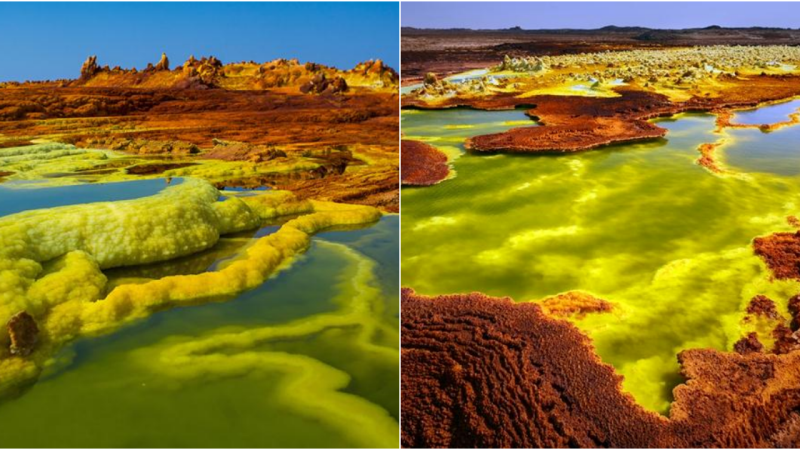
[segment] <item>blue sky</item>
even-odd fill
[[[736,27],[762,26],[796,28],[800,27],[800,3],[784,2],[649,2],[531,2],[525,3],[511,2],[415,3],[402,3],[402,25],[423,28],[454,28],[497,29],[518,26],[527,29],[580,28],[598,28],[609,25],[626,26],[644,26],[654,28],[689,28],[715,25]]]
[[[364,60],[380,58],[399,71],[399,7],[397,3],[354,3],[0,3],[0,80],[36,80],[78,77],[82,62],[90,55],[96,54],[100,65],[144,68],[148,62],[157,62],[162,52],[166,52],[173,66],[182,63],[192,54],[198,57],[212,55],[225,62],[251,60],[262,62],[283,57],[315,62],[347,69]]]

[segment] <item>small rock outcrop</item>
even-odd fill
[[[508,55],[505,55],[502,63],[495,67],[494,70],[499,71],[508,71],[522,73],[529,72],[533,73],[546,71],[548,68],[547,64],[539,57],[519,58],[513,58]]]
[[[198,60],[192,55],[180,68],[183,72],[184,78],[183,82],[176,87],[185,88],[193,87],[208,88],[215,87],[219,77],[223,76],[222,71],[223,65],[221,61],[215,57],[204,57]]]
[[[370,60],[357,64],[351,72],[368,78],[373,79],[384,87],[388,87],[395,86],[399,80],[399,76],[395,70],[388,66],[380,59]]]
[[[332,79],[327,78],[324,73],[319,73],[311,80],[301,86],[300,91],[307,94],[312,93],[318,94],[327,93],[332,94],[343,93],[348,90],[348,86],[344,78],[338,76]]]

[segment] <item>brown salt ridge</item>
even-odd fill
[[[756,76],[748,78],[726,77],[724,85],[715,91],[713,97],[696,97],[684,102],[673,102],[663,95],[630,87],[614,88],[621,96],[609,98],[543,95],[521,98],[513,94],[500,94],[489,96],[457,96],[430,103],[418,98],[403,98],[402,106],[424,109],[442,109],[462,106],[485,110],[506,110],[529,105],[528,115],[538,118],[542,126],[514,128],[503,132],[472,137],[466,140],[465,147],[470,150],[481,152],[514,152],[537,153],[582,151],[610,144],[663,137],[667,131],[647,120],[659,117],[665,117],[684,112],[720,112],[732,109],[748,108],[800,95],[800,76],[782,76]]]
[[[745,355],[702,349],[683,350],[678,357],[686,383],[676,386],[669,419],[647,411],[621,390],[621,376],[599,360],[588,338],[568,322],[547,316],[536,303],[514,303],[510,298],[491,298],[479,293],[433,297],[417,295],[409,288],[402,292],[402,446],[407,447],[563,447],[626,448],[683,447],[694,448],[727,447],[796,447],[800,444],[800,351],[779,355],[756,352]]]
[[[447,178],[449,171],[446,155],[434,147],[425,143],[418,141],[405,139],[401,141],[401,176],[403,185],[420,186],[429,186],[438,183]]]
[[[719,174],[724,172],[722,168],[719,165],[716,159],[716,150],[720,147],[721,143],[719,141],[714,143],[704,143],[699,146],[697,150],[701,153],[701,157],[697,159],[698,164],[706,168],[712,172]]]
[[[10,351],[12,355],[28,356],[32,351],[38,340],[39,329],[33,317],[25,311],[21,311],[12,317],[8,322],[6,327],[11,341],[10,346]]]

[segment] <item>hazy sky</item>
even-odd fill
[[[642,26],[654,28],[688,28],[715,25],[734,27],[762,26],[800,28],[800,3],[777,2],[656,2],[641,2],[483,2],[445,3],[423,2],[402,4],[402,25],[424,28],[453,28],[498,29],[519,26],[526,29],[581,28],[598,28],[609,25],[626,26]]]
[[[399,7],[397,3],[360,3],[0,3],[0,80],[76,78],[86,57],[96,53],[100,65],[144,68],[148,62],[157,62],[162,52],[166,52],[173,66],[183,63],[192,54],[198,57],[212,55],[225,62],[251,60],[262,62],[282,57],[315,62],[347,69],[364,60],[379,58],[399,70]]]

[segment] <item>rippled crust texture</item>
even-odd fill
[[[621,377],[597,357],[588,338],[568,322],[546,316],[538,305],[472,294],[431,297],[417,295],[410,289],[404,289],[402,325],[402,446],[407,447],[645,447],[796,447],[800,442],[800,351],[782,355],[725,353],[708,349],[691,349],[677,355],[687,382],[676,387],[669,419],[647,411],[621,390]]]
[[[434,147],[423,142],[411,140],[402,140],[401,145],[402,159],[401,164],[402,184],[406,185],[427,186],[436,184],[443,180],[448,176],[449,172],[446,155]]]

